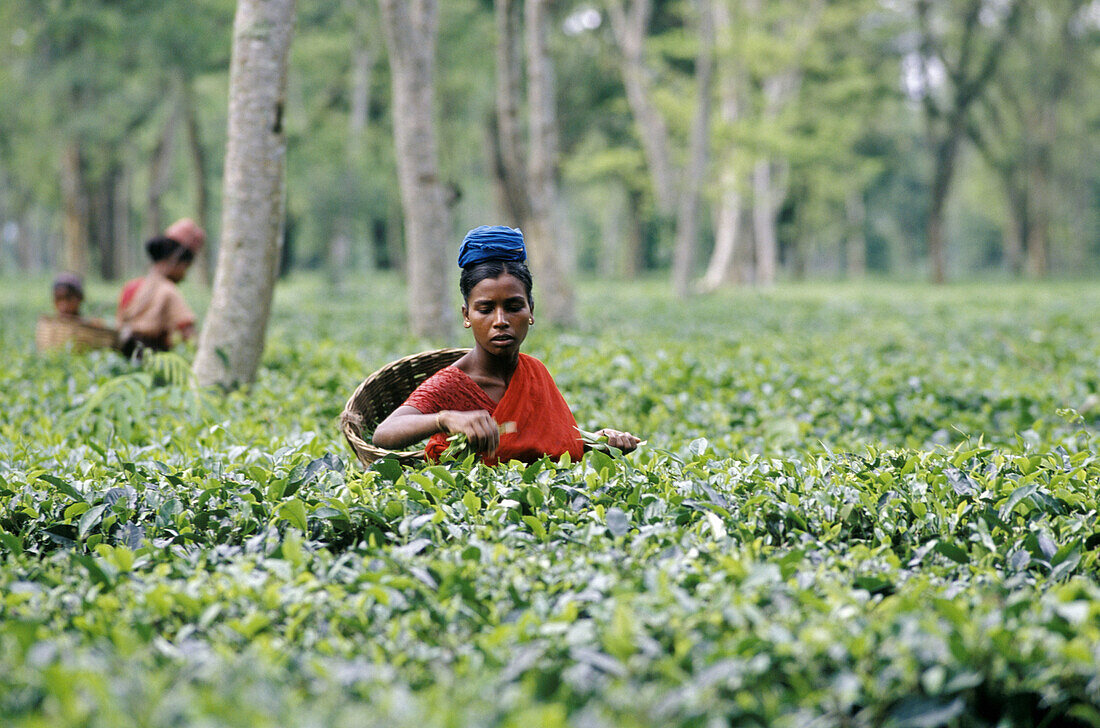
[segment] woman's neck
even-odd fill
[[[473,371],[467,374],[478,374],[485,377],[498,379],[507,385],[518,366],[519,352],[507,357],[496,356],[476,345],[472,353],[471,362]]]

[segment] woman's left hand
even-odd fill
[[[629,433],[607,428],[603,428],[595,434],[607,437],[607,444],[612,447],[616,448],[625,454],[631,452],[636,449],[641,440],[637,437]]]

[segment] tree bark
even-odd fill
[[[450,333],[455,316],[450,304],[449,285],[451,225],[446,193],[439,174],[434,102],[434,71],[438,13],[437,0],[379,0],[385,39],[390,58],[396,156],[405,223],[409,318],[413,332],[420,336],[442,338]]]
[[[624,0],[609,0],[608,12],[614,37],[620,50],[620,62],[627,99],[637,126],[653,189],[655,204],[659,213],[667,216],[673,213],[677,202],[675,174],[671,159],[668,126],[653,102],[650,75],[645,58],[645,41],[652,9],[652,0]]]
[[[1030,278],[1044,277],[1048,271],[1048,238],[1047,234],[1049,223],[1048,217],[1050,208],[1049,195],[1050,182],[1046,165],[1040,160],[1031,171],[1029,200],[1031,204],[1028,216],[1028,223],[1026,239],[1026,273]]]
[[[132,265],[131,225],[130,213],[132,171],[129,165],[124,164],[121,168],[115,184],[113,220],[113,266],[116,278],[125,276],[131,271]]]
[[[944,235],[944,224],[947,200],[955,172],[958,150],[962,135],[962,118],[954,118],[951,123],[947,134],[937,145],[934,157],[934,173],[931,191],[931,197],[927,227],[927,240],[932,282],[938,284],[946,283],[946,259]]]
[[[187,143],[192,166],[194,206],[193,218],[201,228],[209,232],[209,194],[207,184],[207,160],[203,144],[191,79],[185,79],[181,89],[181,112],[184,118]],[[204,285],[209,285],[211,279],[209,262],[212,251],[211,242],[208,238],[208,243],[195,257],[192,267],[191,277]]]
[[[1051,187],[1053,172],[1053,151],[1057,135],[1057,123],[1055,103],[1038,110],[1038,119],[1034,127],[1035,146],[1029,176],[1029,196],[1028,227],[1026,241],[1027,258],[1026,271],[1029,277],[1044,277],[1049,271],[1049,231],[1053,202]]]
[[[627,229],[622,248],[621,257],[622,275],[630,281],[636,278],[644,267],[644,232],[642,226],[643,215],[642,210],[643,204],[642,193],[636,190],[627,190]]]
[[[92,235],[92,246],[96,252],[100,278],[111,281],[118,279],[121,270],[119,264],[120,254],[118,249],[126,247],[128,236],[129,201],[127,197],[126,170],[122,164],[114,163],[103,172],[92,196],[92,203],[90,211],[90,228]]]
[[[737,246],[742,204],[741,194],[737,188],[736,151],[733,145],[729,145],[722,160],[723,168],[719,176],[720,188],[715,227],[715,245],[701,284],[703,291],[713,291],[730,281],[740,277],[735,269],[737,258]],[[719,118],[724,125],[736,124],[740,114],[741,81],[743,74],[733,56],[731,45],[734,25],[728,2],[718,2],[714,4],[715,18],[715,28],[718,42],[717,80],[720,100],[719,105]]]
[[[362,153],[361,146],[369,117],[371,81],[376,60],[376,54],[363,27],[366,21],[361,17],[365,12],[365,6],[357,8],[357,27],[353,39],[351,66],[352,70],[349,90],[351,99],[348,122],[348,156],[353,157]]]
[[[254,382],[262,353],[279,259],[280,240],[284,222],[284,186],[286,142],[283,122],[288,57],[295,16],[295,0],[238,0],[234,29],[229,91],[228,138],[225,164],[221,241],[210,308],[200,336],[194,369],[200,384],[232,386]]]
[[[716,230],[714,247],[705,273],[701,282],[702,291],[714,291],[737,277],[736,262],[741,213],[741,194],[734,189],[729,189],[725,186],[733,183],[728,173],[723,173],[723,189],[720,194],[715,226]]]
[[[847,234],[845,242],[845,266],[848,277],[854,279],[863,278],[866,273],[866,237],[864,231],[865,220],[866,216],[864,200],[861,191],[850,191],[846,197],[845,206],[847,221]]]
[[[548,44],[549,25],[547,0],[526,0],[525,23],[527,54],[530,149],[528,159],[529,202],[531,216],[525,236],[529,245],[535,274],[539,277],[543,303],[541,309],[552,323],[570,325],[575,321],[574,294],[568,264],[570,257],[568,247],[555,219],[558,200],[557,177],[558,147],[552,64]]]
[[[372,47],[366,3],[352,3],[347,4],[354,16],[354,23],[348,92],[350,101],[347,129],[345,162],[341,171],[350,183],[359,172],[364,155],[364,139],[369,119],[371,82],[377,58],[376,48]],[[352,263],[352,249],[357,239],[367,244],[367,237],[361,233],[362,227],[357,222],[357,199],[350,194],[340,195],[340,208],[333,225],[327,251],[327,264],[329,279],[337,289],[341,287]]]
[[[64,146],[61,162],[61,192],[64,215],[63,226],[62,266],[68,271],[82,275],[87,274],[89,238],[88,201],[85,193],[80,149],[77,141],[71,141]]]
[[[695,270],[701,188],[708,165],[714,57],[714,13],[711,0],[696,0],[698,48],[695,64],[695,73],[698,97],[689,145],[689,162],[683,173],[680,202],[677,215],[673,254],[672,279],[674,294],[681,299],[690,293],[690,282]]]
[[[753,227],[756,259],[755,280],[760,285],[769,286],[775,284],[778,265],[778,244],[776,228],[776,204],[774,199],[772,163],[766,159],[761,159],[755,165],[753,171]]]
[[[180,116],[180,103],[177,98],[168,110],[165,121],[152,153],[150,165],[145,232],[147,238],[161,234],[166,227],[161,204],[162,195],[171,182],[170,177],[176,133]]]
[[[495,15],[497,36],[496,55],[496,145],[502,196],[509,224],[524,226],[531,215],[527,171],[524,163],[520,109],[523,63],[522,1],[517,0],[495,0]]]
[[[979,58],[976,37],[983,25],[981,20],[982,0],[969,0],[963,10],[959,47],[951,54],[936,39],[936,24],[932,16],[933,3],[929,0],[917,0],[915,7],[920,31],[920,52],[924,88],[923,106],[928,139],[933,151],[933,176],[926,234],[932,281],[939,285],[946,281],[946,258],[944,234],[946,207],[954,177],[959,149],[966,133],[971,108],[982,98],[999,65],[1005,46],[1020,21],[1022,5],[1021,0],[1008,0],[1008,13],[1003,30],[997,33]],[[947,104],[944,108],[931,92],[933,86],[927,61],[937,57],[943,62],[946,76],[950,82]]]

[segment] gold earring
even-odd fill
[[[533,326],[535,322],[534,321],[533,317],[531,318],[529,318],[529,325],[531,325]]]
[[[469,321],[465,321],[463,325],[464,325],[465,328],[470,328],[471,324]]]

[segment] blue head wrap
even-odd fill
[[[522,262],[526,260],[526,250],[522,233],[518,228],[514,229],[504,226],[489,226],[483,225],[470,230],[466,235],[461,245],[458,257],[458,265],[463,268],[488,260],[501,260]]]

